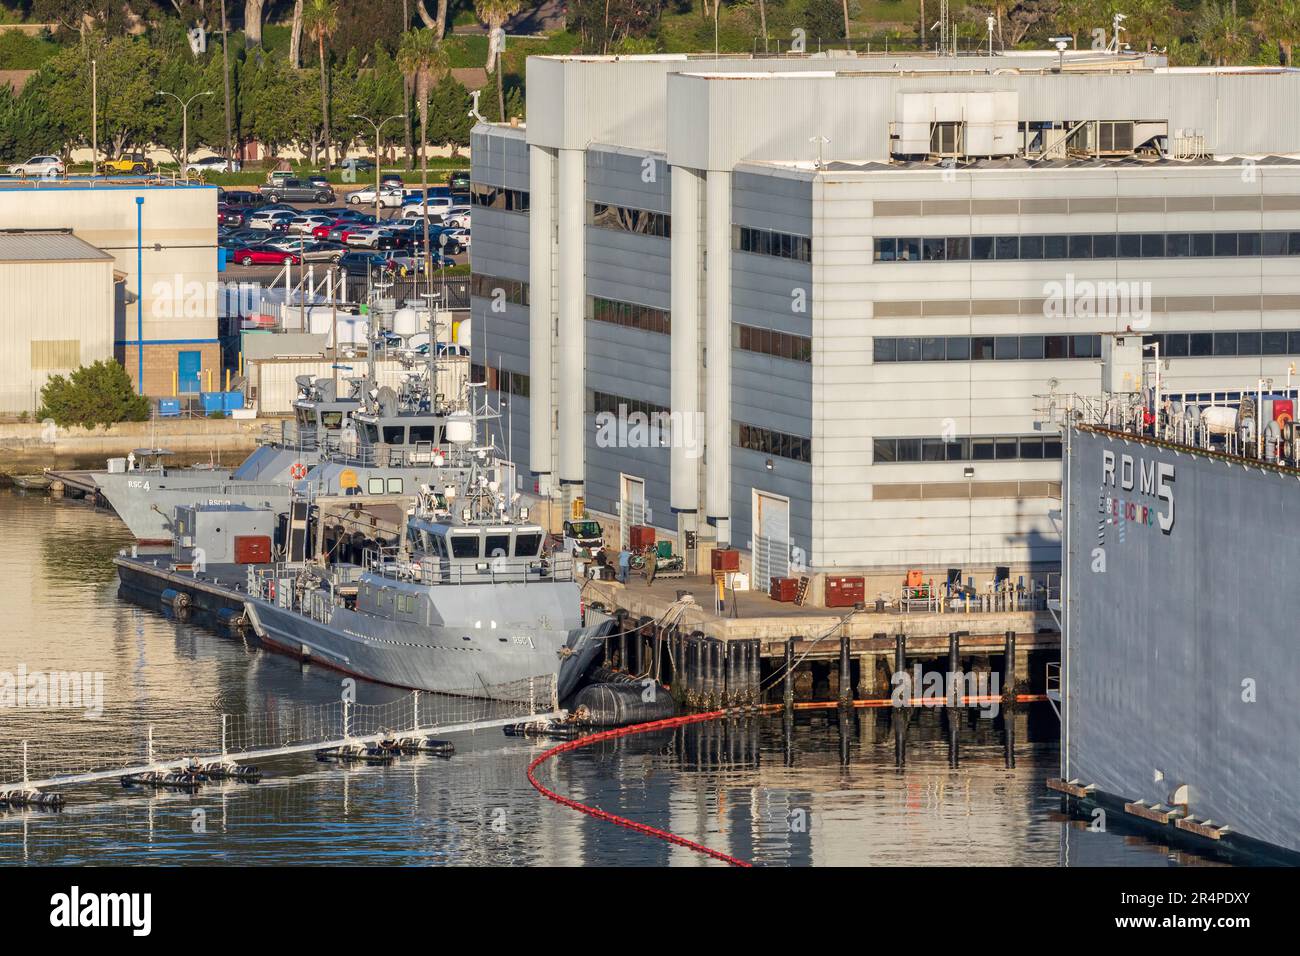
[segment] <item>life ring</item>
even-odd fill
[[[307,467],[302,462],[295,462],[290,469],[290,474],[293,479],[298,480],[304,479],[307,475],[308,471]]]

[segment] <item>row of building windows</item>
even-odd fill
[[[733,424],[733,442],[738,448],[806,463],[811,463],[811,439],[738,422]]]
[[[671,215],[636,208],[596,203],[592,203],[591,208],[591,224],[599,227],[665,238],[671,238]]]
[[[517,190],[472,182],[470,190],[472,204],[505,211],[528,213],[530,206],[530,193],[525,190]]]
[[[470,279],[470,295],[493,299],[500,295],[506,302],[526,306],[530,304],[529,283],[525,281],[498,277],[477,273],[472,273]]]
[[[878,363],[899,362],[972,361],[1036,359],[1098,358],[1101,353],[1101,335],[1027,335],[1019,336],[877,337],[874,341],[874,361]]]
[[[874,259],[881,262],[945,261],[1177,258],[1188,257],[1300,256],[1300,232],[1268,231],[1240,232],[1183,232],[1076,234],[878,238],[874,240]]]
[[[807,262],[811,262],[811,239],[807,237],[741,226],[737,228],[735,236],[736,248],[741,251]]]
[[[876,438],[873,443],[874,463],[1017,460],[1061,459],[1062,455],[1060,437],[1024,436],[980,436],[946,440],[940,437],[900,438]]]
[[[530,379],[528,374],[492,367],[487,367],[474,363],[471,367],[471,374],[473,382],[485,382],[487,388],[525,398],[530,397]]]
[[[812,343],[810,338],[770,329],[738,324],[733,326],[733,345],[737,348],[748,351],[800,362],[811,362]]]
[[[636,304],[597,297],[590,297],[590,317],[595,320],[625,327],[667,335],[671,332],[670,314],[666,311]]]
[[[589,393],[590,411],[596,414],[609,414],[621,417],[639,413],[649,418],[667,420],[669,409],[645,400],[629,398],[593,390]]]
[[[1290,355],[1300,355],[1300,330],[1265,330],[1261,331],[1196,332],[1186,333],[1180,332],[1158,333],[1144,336],[1144,344],[1158,343],[1160,355],[1174,357]]]

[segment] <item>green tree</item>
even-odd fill
[[[1226,65],[1243,61],[1251,51],[1252,35],[1247,20],[1236,12],[1235,7],[1228,3],[1206,1],[1201,7],[1194,25],[1194,34],[1213,65]]]
[[[1293,65],[1293,52],[1295,45],[1300,39],[1300,0],[1264,0],[1256,9],[1266,37],[1281,48],[1285,65],[1289,67]]]
[[[327,41],[337,31],[339,20],[337,0],[308,0],[304,8],[303,20],[306,33],[317,43],[319,62],[321,117],[325,147],[325,163],[327,170],[332,164],[329,106],[328,101],[328,62],[326,52]]]
[[[114,360],[102,360],[74,370],[70,376],[57,375],[50,378],[41,391],[42,406],[37,417],[51,419],[61,427],[78,425],[90,428],[99,425],[107,426],[122,421],[143,421],[149,417],[149,399],[135,393],[129,376],[123,366]]]
[[[451,147],[454,156],[459,149],[467,147],[474,121],[471,115],[472,99],[468,90],[447,71],[439,82],[433,92],[429,124],[429,141],[437,145]]]
[[[475,15],[488,26],[488,51],[485,69],[488,73],[501,72],[504,62],[503,56],[505,44],[504,23],[524,7],[524,0],[474,0]],[[497,84],[498,104],[498,115],[504,116],[506,112],[504,97],[504,83],[498,78]]]
[[[420,121],[420,156],[422,197],[428,198],[428,159],[427,154],[429,115],[429,94],[433,78],[448,72],[448,57],[444,47],[431,30],[425,29],[406,31],[402,39],[397,58],[398,66],[413,84]],[[428,232],[428,214],[423,217],[424,229],[424,256],[429,256]]]

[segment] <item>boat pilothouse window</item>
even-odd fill
[[[486,538],[485,556],[490,557],[507,557],[510,553],[510,537],[509,533],[502,533],[500,534],[488,534]]]
[[[339,430],[343,427],[344,421],[344,413],[341,411],[323,411],[320,416],[321,425],[328,430],[333,431]]]
[[[449,540],[452,558],[475,559],[481,556],[479,535],[476,531],[471,533],[452,533]]]
[[[537,557],[543,536],[539,533],[521,533],[516,534],[514,556],[519,557]]]
[[[384,443],[392,445],[398,445],[405,444],[405,428],[402,426],[383,426],[383,439]]]
[[[373,423],[363,421],[360,425],[358,434],[364,443],[373,445],[379,443],[379,433],[378,426]]]
[[[442,427],[431,424],[409,426],[409,440],[411,444],[429,443],[437,445],[443,443]]]

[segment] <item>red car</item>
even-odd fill
[[[217,219],[218,225],[237,227],[244,225],[245,219],[243,212],[229,207],[223,204],[219,204],[217,208]]]
[[[265,245],[251,245],[234,250],[230,256],[231,260],[245,266],[256,264],[292,264],[297,265],[301,263],[300,257],[296,254],[278,249]]]

